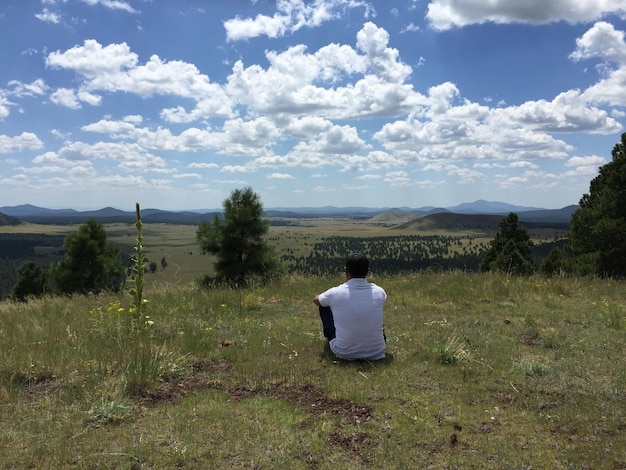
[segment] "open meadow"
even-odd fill
[[[318,314],[311,301],[314,295],[342,280],[340,276],[322,277],[288,276],[279,283],[245,289],[197,290],[186,283],[147,288],[142,337],[135,333],[130,294],[44,298],[23,303],[0,303],[0,400],[2,468],[488,468],[619,469],[626,467],[626,367],[625,318],[626,292],[623,283],[608,280],[523,278],[455,272],[371,278],[388,291],[385,322],[389,357],[381,362],[336,363],[325,351]],[[138,375],[148,379],[137,384]]]
[[[290,274],[270,285],[200,290],[192,280],[211,271],[212,258],[199,254],[193,225],[145,224],[143,231],[144,254],[159,267],[154,273],[145,273],[146,287],[140,301],[128,291],[94,296],[46,297],[22,302],[0,301],[0,452],[3,468],[288,468],[292,469],[371,468],[483,468],[626,469],[626,292],[622,281],[574,278],[512,277],[504,275],[428,271],[398,275],[377,273],[375,261],[370,279],[386,289],[385,329],[388,342],[388,358],[377,362],[342,362],[327,353],[313,296],[343,281],[340,263],[335,274],[321,276]],[[329,237],[385,239],[393,229],[377,223],[335,219],[272,225],[269,237],[279,254],[305,258]],[[494,234],[435,229],[424,236],[444,237],[456,249],[488,243]],[[109,239],[128,253],[136,243],[136,227],[126,224],[106,225]],[[48,235],[68,233],[77,227],[47,227]],[[543,232],[532,235],[536,241],[549,241],[555,233]],[[24,225],[11,229],[38,231],[41,227]],[[399,229],[410,237],[416,228]]]
[[[487,247],[497,231],[497,224],[457,227],[452,214],[448,223],[438,225],[427,217],[417,222],[411,220],[410,214],[387,213],[370,218],[333,217],[293,218],[272,218],[268,239],[287,268],[300,273],[319,263],[320,259],[310,260],[312,254],[317,251],[332,264],[316,274],[329,274],[335,264],[341,264],[347,249],[371,249],[370,257],[374,262],[377,256],[393,259],[417,252],[428,244],[424,259],[416,270],[424,269],[433,262],[428,259],[441,254],[445,258],[456,256],[469,256],[473,264],[467,267],[461,262],[455,266],[475,271],[481,251]],[[214,257],[202,254],[195,237],[197,225],[146,223],[144,227],[144,245],[146,258],[157,267],[146,275],[146,283],[150,286],[187,286],[205,274],[213,274]],[[12,277],[5,271],[4,283],[0,266],[0,299],[15,282],[19,265],[27,259],[37,261],[46,266],[60,255],[64,236],[77,231],[79,226],[75,224],[56,225],[26,223],[18,225],[0,226],[0,242],[6,237],[21,237],[26,250],[32,248],[32,253],[23,255],[23,259],[15,259],[12,264]],[[104,225],[109,241],[120,248],[126,259],[133,255],[136,233],[133,223],[109,223]],[[530,238],[538,245],[564,238],[563,230],[552,228],[529,229]],[[377,241],[378,245],[367,247],[367,240]],[[380,245],[389,248],[390,253],[381,253]],[[413,264],[421,261],[406,259],[406,263]],[[350,239],[358,241],[355,247],[349,243]],[[4,255],[18,255],[15,250]],[[9,243],[19,242],[13,238]],[[386,270],[394,270],[393,265]]]

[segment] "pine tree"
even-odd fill
[[[483,272],[492,271],[506,272],[511,274],[526,275],[532,274],[534,270],[531,254],[531,249],[532,243],[526,229],[518,225],[518,215],[514,213],[510,213],[507,217],[502,220],[499,225],[499,230],[496,234],[495,238],[490,242],[490,246],[486,251],[483,256],[479,270]]]
[[[591,181],[589,193],[583,195],[580,201],[580,207],[572,216],[568,238],[568,251],[574,258],[574,269],[579,274],[593,274],[601,276],[622,277],[626,276],[626,132],[621,137],[621,142],[615,145],[612,151],[612,161],[600,167],[599,174]]]
[[[51,276],[55,289],[62,293],[96,293],[105,290],[119,291],[124,283],[125,279],[125,270],[119,258],[119,249],[108,242],[106,232],[102,224],[91,218],[84,224],[80,226],[78,231],[67,236],[64,243],[66,254],[65,258],[51,266]]]
[[[26,300],[30,296],[39,296],[43,294],[47,285],[48,273],[39,263],[32,261],[28,261],[20,267],[18,274],[18,278],[11,294],[12,297],[17,300],[22,301]]]
[[[266,280],[280,274],[282,270],[273,249],[266,242],[264,238],[269,229],[269,223],[262,219],[263,207],[259,197],[250,187],[239,190],[234,190],[228,199],[223,202],[224,213],[222,218],[215,216],[212,223],[201,222],[196,233],[197,239],[203,251],[217,256],[215,267],[218,275],[217,280],[244,285],[252,278],[256,277],[262,280]]]

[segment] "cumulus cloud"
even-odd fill
[[[51,68],[58,68],[72,70],[84,78],[80,92],[83,96],[83,101],[101,103],[96,91],[133,93],[145,99],[156,95],[167,96],[176,96],[198,100],[196,108],[190,112],[181,107],[161,111],[161,117],[172,122],[189,122],[200,118],[212,116],[232,116],[231,102],[219,85],[212,83],[206,75],[200,73],[196,66],[182,61],[164,61],[154,54],[144,65],[139,65],[137,54],[131,51],[129,46],[125,43],[103,46],[95,40],[86,40],[83,44],[64,51],[56,51],[49,54],[46,59],[46,65]],[[67,92],[62,92],[56,101],[71,107],[77,107],[78,96],[72,102]]]
[[[74,90],[65,88],[58,89],[50,95],[50,101],[55,104],[73,109],[78,109],[81,107],[80,102]]]
[[[578,90],[572,90],[560,94],[551,101],[542,100],[525,102],[520,106],[496,109],[492,113],[496,119],[501,122],[506,121],[521,124],[528,128],[546,132],[588,132],[594,134],[613,134],[619,132],[622,127],[618,121],[608,115],[606,111],[588,105],[583,95]]]
[[[621,64],[626,64],[626,45],[624,41],[624,32],[616,30],[612,24],[605,22],[597,22],[596,24],[576,40],[576,50],[569,56],[574,60],[581,60],[596,57],[600,57],[605,60]]]
[[[553,0],[549,1],[541,0],[493,0],[489,1],[471,0],[431,0],[428,6],[426,17],[434,29],[441,30],[488,22],[499,23],[519,23],[542,24],[561,21],[566,21],[570,23],[587,22],[597,20],[609,13],[626,16],[626,6],[622,0]]]
[[[130,172],[145,171],[158,171],[167,168],[165,160],[150,153],[135,143],[117,142],[97,142],[92,144],[76,141],[78,142],[65,142],[57,152],[47,152],[33,159],[33,163],[71,167],[78,165],[90,165],[99,160],[112,160],[117,163],[119,169]]]
[[[253,18],[243,18],[237,17],[224,22],[224,27],[229,41],[233,41],[249,39],[263,35],[273,38],[281,37],[304,28],[314,28],[319,26],[324,22],[341,18],[341,13],[346,10],[361,7],[365,9],[366,18],[375,12],[368,2],[359,0],[316,0],[308,3],[303,0],[280,0],[276,2],[277,12],[272,16],[260,14]]]
[[[567,161],[566,166],[589,166],[591,165],[599,167],[607,163],[605,157],[596,156],[578,157],[576,156],[571,158]]]
[[[604,77],[582,93],[582,98],[593,104],[606,104],[614,106],[626,106],[626,97],[623,91],[626,86],[626,45],[624,31],[616,30],[613,25],[606,22],[598,22],[584,34],[576,40],[576,50],[569,56],[573,60],[578,61],[597,57],[605,61]]]
[[[27,149],[34,150],[39,149],[43,147],[43,143],[35,134],[28,132],[23,132],[21,135],[12,137],[0,134],[0,154],[19,152]]]
[[[266,70],[257,65],[245,67],[241,60],[235,63],[226,88],[227,93],[238,103],[247,105],[256,114],[273,114],[285,113],[301,116],[306,115],[345,119],[372,116],[395,116],[409,112],[423,101],[423,97],[413,89],[412,85],[404,82],[411,73],[411,68],[399,60],[398,50],[388,47],[388,32],[372,23],[366,23],[358,34],[358,50],[345,46],[331,45],[309,54],[303,46],[292,47],[281,53],[267,52],[269,66]],[[276,82],[281,84],[280,88],[275,87]],[[330,80],[332,86],[326,86]]]
[[[105,119],[83,126],[81,130],[89,132],[108,134],[113,138],[120,138],[131,137],[136,128],[133,122],[119,121],[115,121]]]
[[[58,50],[49,54],[46,59],[46,66],[53,68],[60,68],[72,70],[82,75],[88,79],[94,79],[103,76],[115,75],[121,71],[135,67],[138,61],[137,54],[131,52],[129,47],[126,43],[116,44],[112,44],[104,47],[95,40],[85,40],[82,46],[76,46],[64,52]]]

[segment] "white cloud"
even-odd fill
[[[389,184],[393,188],[399,188],[408,186],[412,183],[411,179],[406,171],[401,170],[401,171],[388,172],[385,176],[383,180],[384,182]]]
[[[160,157],[151,154],[136,144],[132,143],[98,142],[94,144],[89,144],[82,142],[65,142],[58,152],[47,152],[36,157],[32,162],[36,164],[59,165],[69,167],[91,164],[96,161],[106,161],[116,163],[118,168],[128,172],[147,171],[161,171],[167,168],[166,162]]]
[[[59,68],[71,70],[83,76],[84,80],[79,93],[83,95],[86,102],[100,104],[101,97],[93,93],[99,91],[133,93],[145,99],[157,95],[168,95],[196,99],[196,107],[190,113],[180,106],[175,108],[165,109],[161,112],[161,117],[171,122],[183,123],[212,116],[229,117],[233,115],[230,101],[221,86],[211,83],[206,75],[200,73],[195,65],[180,61],[163,61],[156,55],[152,55],[145,65],[139,65],[137,56],[126,43],[103,46],[94,40],[85,40],[82,46],[76,46],[63,52],[59,51],[50,53],[46,59],[46,65],[51,68]]]
[[[553,0],[549,1],[541,0],[493,0],[489,1],[471,0],[431,0],[428,6],[427,18],[434,29],[445,30],[455,27],[491,22],[504,24],[509,23],[519,23],[542,24],[561,21],[566,21],[570,23],[587,22],[599,19],[606,14],[613,13],[624,17],[626,13],[626,6],[622,0]]]
[[[101,96],[82,90],[79,90],[76,95],[79,100],[93,106],[97,106],[101,104],[102,100]]]
[[[272,114],[287,113],[300,116],[321,116],[328,119],[336,118],[345,119],[372,116],[396,116],[409,112],[425,99],[414,91],[412,85],[403,83],[413,70],[398,59],[398,50],[387,47],[389,36],[385,30],[367,22],[358,34],[357,43],[362,54],[348,46],[330,45],[308,55],[304,46],[293,47],[281,53],[271,52],[266,53],[270,66],[265,70],[258,65],[247,67],[240,61],[235,62],[226,89],[233,100],[248,107],[255,114]],[[334,84],[340,79],[340,84],[322,88],[321,83],[330,81]],[[282,84],[277,89],[276,83]],[[357,80],[350,83],[349,79]]]
[[[500,184],[500,188],[509,188],[521,185],[528,188],[529,178],[525,176],[514,176],[504,179]]]
[[[587,132],[595,134],[613,134],[619,132],[622,128],[621,124],[613,118],[609,117],[606,111],[590,106],[579,91],[572,90],[560,94],[550,102],[545,100],[529,101],[517,107],[500,108],[493,111],[494,120],[501,122],[508,121],[521,124],[526,127],[540,131],[553,132]]]
[[[581,37],[576,40],[576,49],[570,56],[573,60],[578,61],[598,57],[605,61],[605,77],[582,93],[582,98],[593,104],[606,104],[614,106],[626,106],[626,95],[623,91],[626,87],[626,45],[624,31],[616,30],[613,25],[605,22],[598,22]],[[618,68],[610,68],[609,63],[616,64]]]
[[[228,41],[233,41],[249,39],[263,35],[273,38],[281,37],[294,32],[302,28],[315,28],[327,21],[339,19],[342,11],[359,7],[365,8],[365,17],[373,13],[373,9],[368,2],[359,0],[318,0],[308,3],[303,0],[277,0],[276,5],[278,11],[272,16],[259,14],[254,18],[243,18],[237,17],[224,22]]]
[[[409,76],[412,71],[411,67],[402,63],[399,59],[399,52],[397,49],[388,47],[389,35],[387,31],[371,22],[367,22],[357,34],[357,47],[368,57],[369,67],[375,75],[387,83],[402,83]]]
[[[516,162],[512,162],[508,165],[510,169],[511,168],[527,168],[536,169],[540,167],[534,163],[527,161],[514,161]]]
[[[369,169],[375,170],[393,168],[404,166],[405,162],[398,158],[393,156],[386,152],[377,150],[369,153],[367,157],[367,165]]]
[[[8,178],[0,178],[0,186],[5,187],[9,187],[26,186],[30,180],[28,176],[22,173],[23,174],[17,174],[12,176]]]
[[[91,6],[97,5],[101,5],[104,7],[114,10],[121,10],[125,11],[129,13],[137,13],[137,11],[131,6],[129,2],[120,0],[81,0],[85,3]]]
[[[105,187],[111,186],[116,187],[127,187],[138,188],[145,187],[149,185],[147,181],[143,177],[134,175],[112,175],[108,176],[103,176],[98,178],[94,183]]]
[[[113,121],[104,119],[95,123],[89,124],[82,127],[81,130],[89,132],[108,134],[113,138],[119,138],[130,137],[136,128],[134,123],[122,121]]]
[[[562,136],[569,133],[612,134],[619,132],[624,111],[602,109],[599,103],[625,101],[626,73],[604,67],[607,75],[592,88],[562,92],[552,99],[528,101],[517,106],[469,101],[454,82],[446,82],[430,87],[425,95],[415,90],[411,82],[412,68],[403,62],[387,31],[368,21],[356,35],[355,45],[330,44],[311,51],[301,44],[282,50],[265,50],[266,61],[247,66],[241,60],[235,63],[229,76],[220,84],[212,82],[194,64],[152,56],[144,63],[126,43],[103,45],[94,40],[47,55],[46,67],[76,72],[71,88],[56,88],[50,95],[51,102],[78,110],[84,103],[96,106],[111,99],[112,93],[131,94],[144,99],[166,96],[167,107],[155,114],[120,116],[106,108],[92,122],[79,129],[93,139],[106,138],[112,142],[66,142],[57,150],[37,156],[31,168],[22,168],[23,175],[57,173],[60,178],[75,166],[72,176],[97,174],[150,172],[164,179],[144,180],[145,185],[168,187],[167,180],[198,179],[212,171],[235,177],[259,172],[276,184],[294,178],[292,168],[317,168],[335,178],[338,172],[360,172],[350,176],[363,181],[380,180],[393,189],[438,187],[443,181],[421,180],[419,172],[431,171],[454,182],[480,184],[497,169],[502,173],[492,180],[510,186],[535,179],[553,185],[555,176],[537,172],[540,160],[568,158],[574,149]],[[572,60],[598,59],[619,66],[625,62],[624,33],[601,21],[578,39]],[[41,78],[30,83],[10,82],[7,90],[0,90],[0,118],[9,114],[9,97],[38,97],[51,92]],[[593,160],[579,161],[572,158],[565,163],[572,177],[598,171]],[[191,164],[188,156],[175,156],[171,164],[164,159],[175,152],[197,152]],[[341,187],[328,182],[318,191]],[[128,181],[118,174],[112,181]],[[318,5],[339,3],[319,0]],[[53,73],[48,83],[58,83]],[[184,125],[199,120],[197,127]],[[363,188],[345,183],[348,189]],[[67,141],[72,135],[57,135]],[[183,166],[191,170],[178,173]],[[243,183],[230,180],[222,184]]]
[[[12,80],[8,82],[8,86],[11,87],[9,94],[20,97],[31,96],[42,96],[47,92],[49,88],[43,79],[37,79],[30,83],[23,83],[16,80]]]
[[[289,179],[295,179],[293,176],[287,173],[276,173],[276,172],[267,176],[268,178],[273,179],[284,179],[282,180]]]
[[[27,149],[32,150],[36,150],[43,147],[43,143],[35,134],[28,132],[23,132],[20,136],[11,137],[0,134],[0,154],[19,152]]]
[[[445,169],[449,175],[455,176],[461,183],[475,183],[484,176],[481,172],[467,168],[456,165],[446,165]]]
[[[336,190],[336,188],[330,188],[322,186],[315,186],[313,189],[314,192],[335,192]]]
[[[292,138],[303,139],[311,138],[329,129],[333,126],[333,123],[329,120],[314,116],[304,116],[300,118],[292,118],[289,122],[283,129],[283,134]]]
[[[205,169],[211,169],[220,168],[218,167],[220,166],[215,163],[195,162],[188,164],[189,169],[190,168]]]
[[[136,66],[138,59],[137,55],[131,52],[129,46],[125,43],[117,44],[113,44],[103,47],[96,40],[90,39],[84,41],[83,46],[76,46],[64,52],[56,51],[49,54],[46,59],[46,66],[53,68],[62,68],[72,70],[82,75],[88,79],[95,79],[99,77],[104,77],[115,76],[124,70],[130,69]]]
[[[81,107],[80,102],[74,90],[65,88],[58,89],[50,95],[50,101],[54,104],[67,107],[73,109],[78,109]]]
[[[404,34],[408,32],[415,32],[420,31],[420,27],[411,22],[400,30],[400,34]]]
[[[191,178],[198,179],[202,179],[201,175],[197,173],[175,173],[173,176],[174,179],[184,179]]]
[[[592,170],[593,174],[597,172],[599,167],[603,166],[607,163],[606,159],[602,157],[593,155],[595,156],[589,156],[583,157],[575,156],[570,158],[565,162],[565,166],[574,168],[578,171],[583,171],[583,174],[588,174],[589,170]]]
[[[243,186],[247,184],[248,184],[246,180],[213,180],[213,182],[220,184],[230,185],[235,186]]]
[[[9,106],[11,106],[15,103],[10,102],[2,93],[2,90],[0,90],[0,120],[5,118],[10,114],[10,110]]]
[[[60,131],[57,129],[51,129],[50,131],[51,135],[58,139],[67,140],[71,137],[71,133],[68,132],[64,133]]]
[[[580,37],[576,41],[576,50],[569,56],[575,61],[596,57],[600,57],[605,60],[626,65],[626,45],[624,41],[624,32],[616,30],[612,24],[605,22],[598,22]]]
[[[36,14],[35,13],[35,17],[41,21],[54,24],[58,24],[61,20],[61,16],[58,14],[49,10],[45,7],[40,13]]]
[[[254,165],[253,164],[250,164],[246,165],[227,165],[221,168],[221,172],[226,173],[251,173],[255,171],[256,169]]]

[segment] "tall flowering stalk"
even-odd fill
[[[133,297],[133,305],[131,306],[132,314],[133,312],[140,321],[136,322],[141,324],[147,300],[143,298],[143,290],[145,283],[144,277],[145,265],[146,265],[143,246],[142,221],[141,219],[140,204],[136,202],[136,224],[137,234],[135,250],[136,252],[133,258],[134,263],[132,277],[132,285],[130,292]]]
[[[131,392],[136,393],[142,391],[157,380],[161,369],[160,353],[153,345],[152,327],[154,323],[146,313],[148,302],[143,296],[143,291],[145,283],[144,274],[146,264],[143,246],[142,222],[139,202],[136,205],[136,222],[137,236],[135,249],[136,253],[133,258],[134,264],[132,271],[132,286],[129,291],[133,298],[132,304],[129,309],[130,318],[129,340],[130,356],[127,371],[127,389]]]

